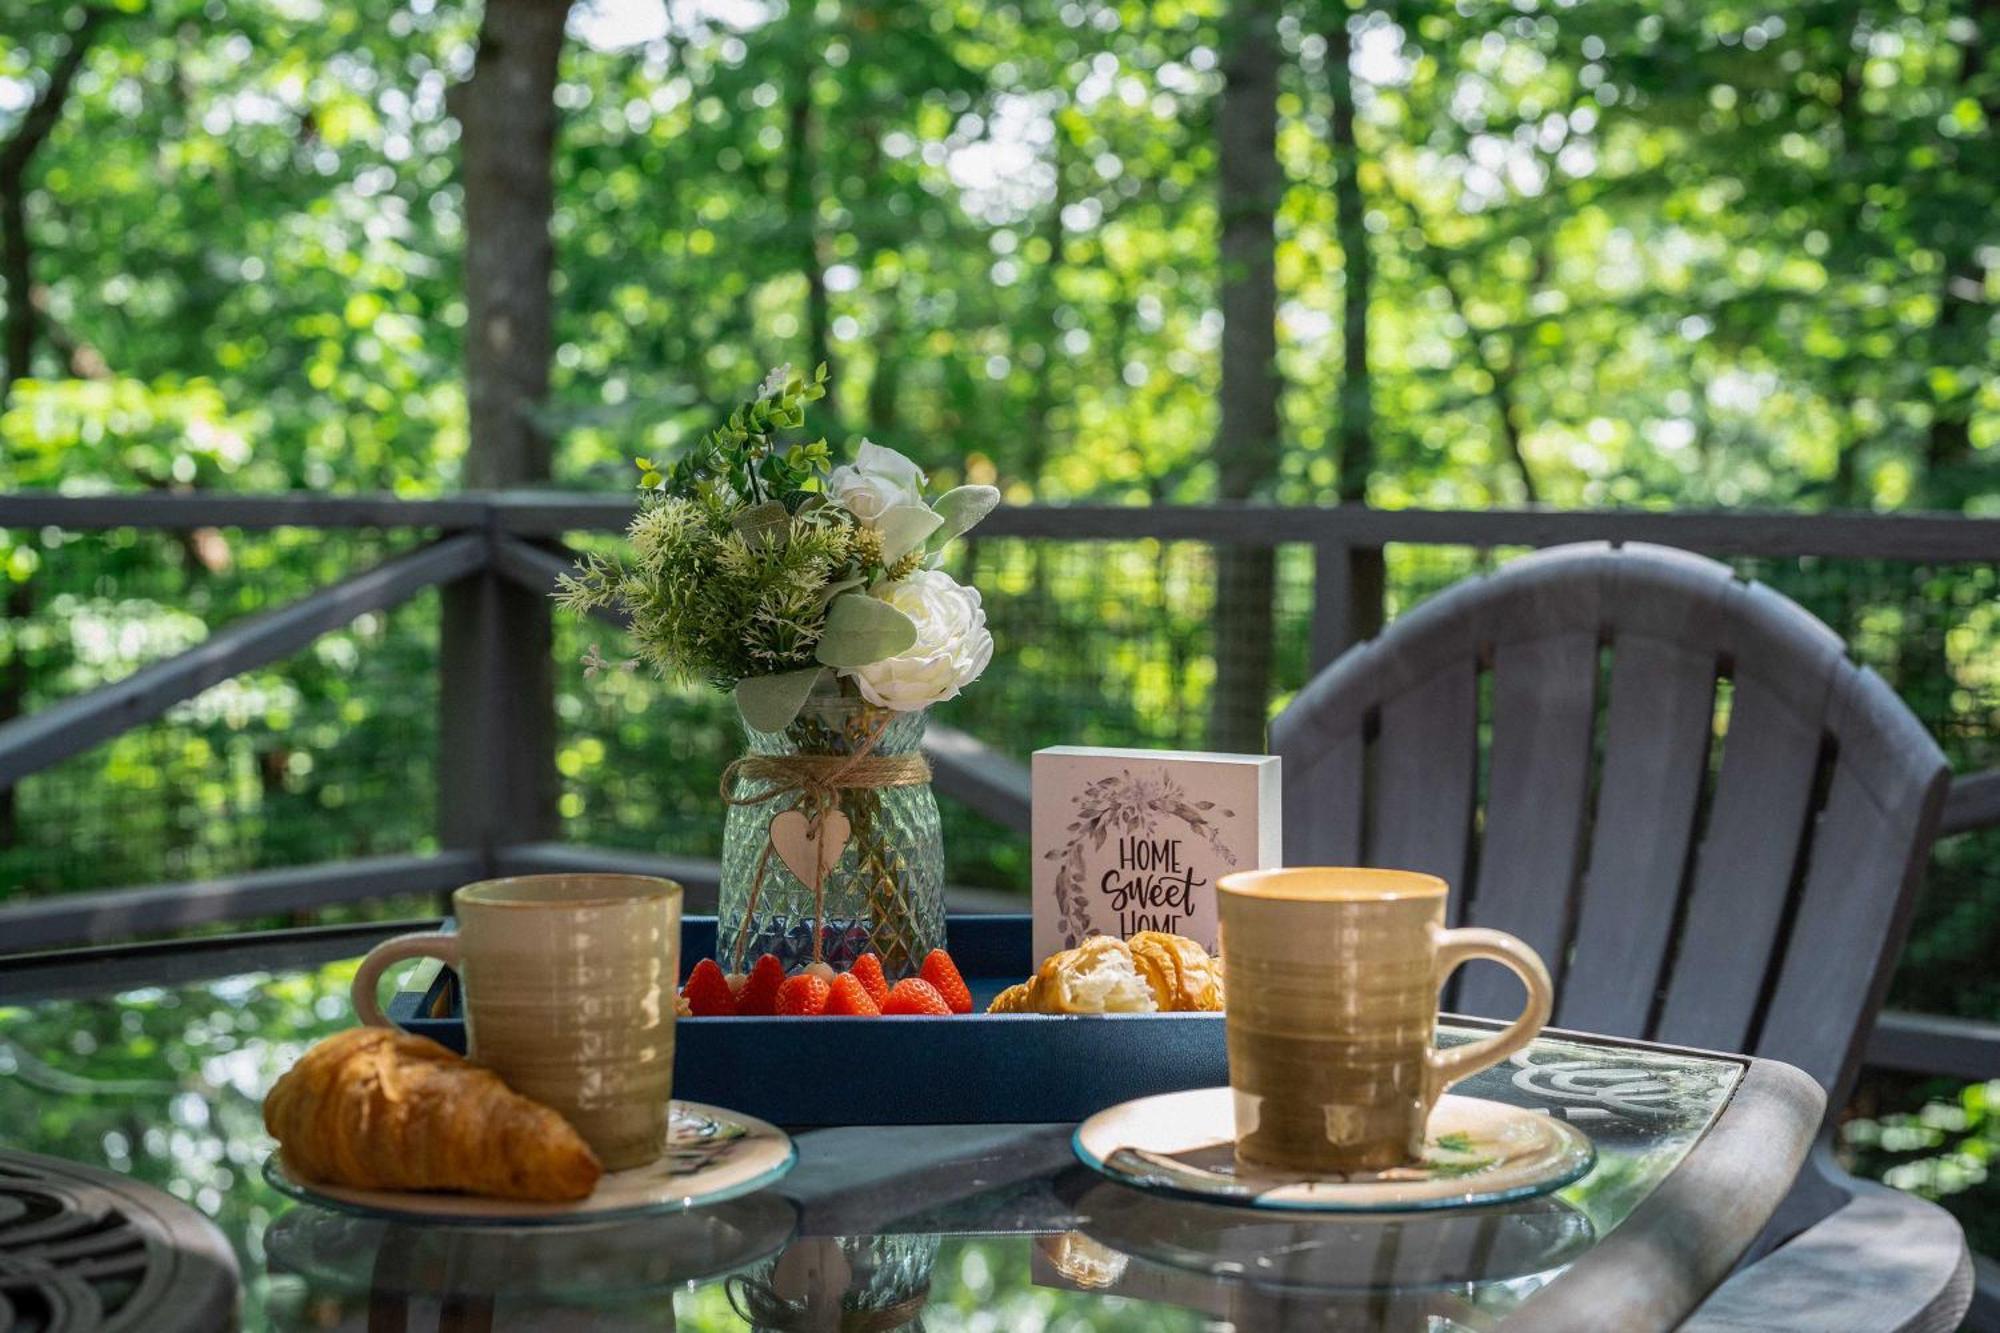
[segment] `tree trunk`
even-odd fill
[[[863,430],[878,441],[900,449],[900,340],[902,327],[901,264],[874,292],[879,316],[873,343],[873,364],[867,390]],[[861,135],[866,151],[863,180],[880,180],[885,160],[881,144],[883,132],[879,124],[871,120],[864,126]],[[880,220],[871,220],[867,232],[865,273],[877,271],[876,258],[887,248],[888,230]]]
[[[109,11],[86,8],[82,20],[14,133],[0,149],[0,283],[6,299],[5,322],[0,337],[0,413],[6,410],[16,383],[30,375],[38,331],[38,310],[33,288],[33,249],[26,223],[28,180],[32,159],[60,121],[65,105],[100,24],[110,17]],[[13,632],[4,663],[0,661],[0,725],[22,715],[27,701],[28,669],[19,632]],[[5,595],[6,622],[18,631],[35,611],[35,586],[24,581],[8,585]],[[0,849],[17,845],[19,830],[17,787],[0,787]]]
[[[471,432],[464,479],[473,488],[504,488],[548,480],[552,445],[535,412],[547,397],[553,336],[553,159],[558,120],[554,96],[569,0],[486,0],[473,75],[454,94],[452,109],[460,121],[466,221],[465,274],[468,315],[466,370]],[[482,571],[443,588],[441,613],[439,831],[446,846],[471,848],[490,860],[500,844],[551,838],[557,828],[552,634],[548,600]]]
[[[1372,386],[1368,357],[1368,323],[1372,284],[1372,263],[1365,221],[1365,207],[1359,175],[1360,156],[1355,135],[1355,103],[1350,65],[1352,50],[1351,37],[1345,22],[1336,22],[1328,35],[1327,67],[1332,97],[1330,128],[1336,210],[1336,238],[1343,269],[1343,375],[1338,407],[1338,496],[1343,503],[1364,503],[1373,462]]]
[[[1038,490],[1049,462],[1054,455],[1057,438],[1055,420],[1059,403],[1055,376],[1062,359],[1061,334],[1056,322],[1062,299],[1059,279],[1068,261],[1066,233],[1062,215],[1069,202],[1067,134],[1058,113],[1051,153],[1054,181],[1052,195],[1042,225],[1042,236],[1049,253],[1037,274],[1038,284],[1034,308],[1035,334],[1041,339],[1042,360],[1035,376],[1033,394],[1027,414],[1029,437],[1023,468],[1025,481]]]
[[[1269,0],[1239,0],[1225,20],[1223,67],[1226,81],[1220,100],[1218,123],[1222,342],[1219,434],[1215,445],[1221,498],[1236,501],[1268,494],[1280,466],[1279,385],[1276,361],[1275,211],[1284,185],[1276,147],[1279,53],[1275,33],[1278,5]],[[1274,551],[1267,547],[1218,547],[1215,615],[1216,675],[1209,727],[1210,744],[1221,750],[1255,752],[1264,749],[1273,652]]]
[[[37,311],[32,295],[32,244],[25,225],[28,173],[34,156],[60,121],[67,99],[100,25],[110,16],[108,11],[89,7],[52,70],[45,86],[30,105],[15,133],[0,148],[0,282],[4,283],[6,310],[4,333],[0,333],[0,411],[8,404],[14,384],[32,373],[30,364],[37,338]]]
[[[1945,233],[1938,247],[1944,259],[1938,311],[1930,336],[1930,366],[1956,370],[1953,389],[1933,392],[1931,418],[1925,450],[1925,475],[1920,493],[1927,508],[1959,510],[1978,487],[1967,474],[1973,464],[1970,418],[1979,393],[1978,376],[1983,365],[1985,269],[1980,247],[1989,220],[1974,217],[1969,207],[1946,211]],[[2000,24],[2000,0],[1974,0],[1969,17],[1969,35],[1960,51],[1960,88],[1968,93],[1981,85],[1986,67],[1985,31]],[[2000,117],[2000,92],[1989,87],[1979,101],[1989,129]],[[1968,141],[1961,150],[1968,156],[1960,171],[1968,169],[1973,146],[1990,139]],[[1961,382],[1964,372],[1971,372],[1970,382]]]
[[[488,0],[481,24],[475,68],[452,106],[460,121],[466,225],[465,272],[467,308],[466,369],[471,441],[465,469],[466,483],[477,488],[503,487],[549,478],[551,442],[534,415],[547,396],[552,345],[553,197],[552,164],[557,126],[554,92],[569,0]]]
[[[866,432],[878,440],[895,446],[900,428],[900,366],[898,357],[902,319],[900,278],[892,278],[876,293],[881,312],[875,342],[875,361],[868,388]]]
[[[1059,408],[1056,375],[1063,358],[1058,317],[1062,301],[1060,284],[1062,272],[1069,261],[1063,213],[1068,205],[1069,138],[1060,111],[1055,116],[1051,157],[1053,192],[1042,225],[1042,237],[1049,252],[1037,271],[1038,283],[1033,318],[1035,335],[1040,339],[1041,361],[1035,368],[1033,394],[1027,410],[1027,439],[1021,463],[1021,475],[1038,497],[1057,443],[1056,419]],[[1034,541],[1028,543],[1030,565],[1027,597],[1031,605],[1044,608],[1050,606],[1050,542]]]
[[[818,119],[813,101],[813,80],[811,68],[806,66],[796,77],[789,112],[789,153],[787,175],[788,220],[796,238],[798,262],[806,284],[806,326],[808,350],[807,372],[823,362],[831,369],[830,338],[830,312],[818,222],[818,194],[815,177],[818,148]]]
[[[1355,132],[1355,95],[1351,69],[1352,41],[1343,11],[1336,11],[1336,21],[1328,34],[1327,67],[1332,101],[1330,127],[1336,210],[1336,242],[1343,270],[1343,370],[1337,410],[1337,496],[1342,504],[1365,504],[1375,456],[1372,381],[1369,364],[1369,309],[1372,297],[1373,267],[1359,170],[1361,157]],[[1341,567],[1348,584],[1345,602],[1349,612],[1339,648],[1373,636],[1381,629],[1386,568],[1381,547],[1352,549]]]

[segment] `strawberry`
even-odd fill
[[[850,974],[856,977],[878,1008],[888,999],[890,988],[878,956],[873,953],[864,953],[851,965]]]
[[[837,977],[832,985],[825,1012],[828,1016],[880,1016],[882,1010],[859,979],[851,972]]]
[[[953,1013],[964,1014],[971,1012],[972,1006],[971,994],[950,956],[943,949],[935,949],[926,956],[921,965],[919,975],[933,987],[945,1001]]]
[[[950,1016],[952,1011],[947,1002],[930,983],[920,978],[905,978],[894,985],[882,1009],[883,1015],[924,1016]]]
[[[785,979],[783,966],[775,956],[763,955],[757,959],[736,998],[736,1013],[746,1016],[770,1016],[777,1012],[776,1004],[779,991]]]
[[[697,1017],[730,1016],[737,1012],[736,1001],[726,978],[717,964],[711,959],[703,959],[696,963],[682,992],[692,1015]]]
[[[809,973],[801,973],[785,980],[779,989],[776,1000],[776,1013],[782,1016],[818,1016],[825,1012],[828,1004],[831,988],[823,978]]]

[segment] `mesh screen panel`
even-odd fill
[[[366,615],[283,662],[220,683],[152,721],[22,780],[0,812],[0,898],[135,883],[204,878],[267,867],[433,847],[435,800],[437,594],[433,589],[386,613]],[[174,655],[243,616],[283,605],[417,544],[418,538],[347,533],[206,531],[184,535],[120,531],[82,534],[42,533],[33,541],[38,563],[28,582],[12,585],[0,652],[0,714],[31,712]]]

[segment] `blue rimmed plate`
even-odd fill
[[[1112,1180],[1141,1190],[1245,1208],[1319,1212],[1395,1212],[1493,1205],[1548,1193],[1583,1176],[1595,1162],[1595,1148],[1581,1131],[1546,1114],[1480,1098],[1444,1095],[1432,1112],[1423,1160],[1383,1171],[1319,1176],[1246,1167],[1235,1161],[1234,1108],[1230,1088],[1216,1087],[1147,1097],[1109,1108],[1081,1123],[1072,1140],[1077,1157]]]

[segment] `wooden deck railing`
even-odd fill
[[[287,605],[227,625],[190,650],[0,727],[0,789],[103,742],[237,674],[279,661],[362,614],[391,608],[433,585],[443,588],[441,746],[478,748],[445,769],[440,791],[441,851],[261,871],[201,882],[115,888],[0,904],[0,954],[93,943],[397,894],[442,892],[481,875],[580,865],[661,870],[689,886],[692,904],[713,903],[715,864],[556,843],[554,812],[521,805],[544,785],[533,776],[550,764],[551,718],[522,720],[522,708],[552,708],[545,669],[505,650],[510,623],[543,604],[556,574],[571,562],[560,538],[575,531],[620,531],[632,513],[628,497],[552,493],[471,494],[422,502],[372,496],[177,494],[78,496],[0,493],[0,527],[185,531],[204,527],[408,530],[436,533],[429,543]],[[1311,666],[1322,666],[1382,622],[1382,549],[1392,543],[1482,549],[1598,540],[1655,542],[1723,557],[1818,557],[1975,564],[2000,563],[2000,520],[1943,515],[1874,516],[1728,512],[1380,511],[1362,508],[1222,505],[1194,508],[1083,506],[1003,508],[986,521],[980,535],[1077,541],[1139,539],[1314,548]],[[1867,1049],[1877,1067],[1976,1079],[2000,1077],[2000,1025],[1933,1015],[1885,1014]],[[966,733],[935,727],[927,744],[939,791],[1006,827],[1025,831],[1030,813],[1026,766]],[[1944,815],[1944,835],[2000,827],[2000,769],[1957,776]],[[996,907],[996,895],[962,894],[961,907]]]

